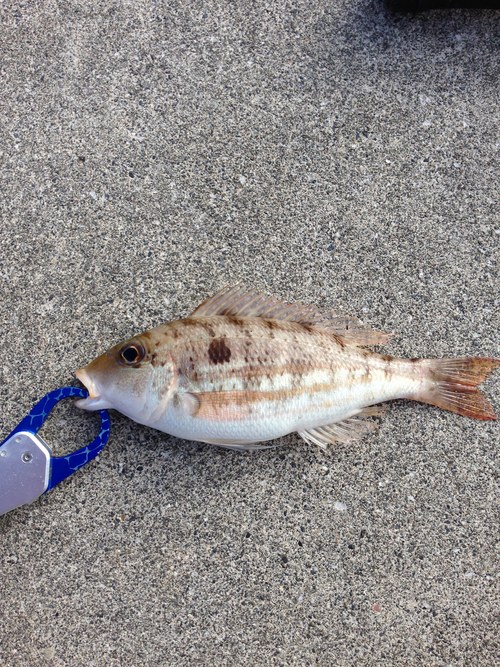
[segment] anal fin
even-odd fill
[[[314,444],[324,449],[330,444],[337,443],[346,443],[358,440],[368,433],[377,430],[379,426],[379,422],[373,421],[368,418],[373,417],[382,416],[386,410],[385,406],[381,405],[375,405],[363,409],[356,415],[339,422],[319,427],[305,431],[298,431],[299,435],[309,444]]]

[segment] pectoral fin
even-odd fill
[[[262,400],[262,392],[233,390],[229,391],[185,392],[175,394],[173,398],[173,404],[176,409],[181,410],[183,414],[195,418],[218,422],[239,421],[247,419],[251,413],[254,404]]]
[[[173,396],[174,407],[185,415],[190,417],[206,419],[216,422],[227,418],[236,420],[240,417],[247,416],[248,409],[245,405],[245,400],[242,394],[246,395],[250,392],[203,392],[199,393],[189,392],[179,392]],[[214,438],[204,439],[200,440],[206,443],[240,451],[249,451],[273,448],[279,445],[258,442],[253,440],[241,440],[234,438]]]

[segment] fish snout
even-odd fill
[[[89,398],[97,398],[98,395],[95,383],[88,373],[85,368],[81,368],[76,370],[74,374],[78,380],[82,383],[87,390],[89,394]]]
[[[98,410],[112,407],[100,394],[94,379],[87,371],[86,368],[79,368],[74,374],[87,390],[90,395],[86,398],[77,400],[75,404],[79,408],[87,410]]]

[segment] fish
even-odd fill
[[[114,346],[75,373],[90,395],[77,402],[78,407],[88,410],[114,409],[135,421],[179,438],[242,450],[268,447],[270,442],[288,434],[297,433],[308,443],[324,448],[335,442],[351,442],[378,428],[387,400],[408,399],[429,404],[464,416],[481,420],[496,420],[492,406],[477,387],[500,363],[500,358],[468,357],[434,359],[393,357],[369,349],[389,342],[391,334],[365,326],[357,318],[322,311],[310,304],[286,303],[238,284],[226,287],[202,303],[187,317],[150,329]]]

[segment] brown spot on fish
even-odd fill
[[[231,355],[231,351],[225,342],[224,338],[217,338],[212,341],[209,346],[208,350],[208,354],[210,361],[214,364],[220,364],[229,362]]]
[[[335,334],[332,334],[337,343],[339,344],[342,349],[344,349],[346,346],[345,340],[342,337]]]
[[[203,327],[211,337],[215,337],[217,335],[212,327],[212,326],[207,323],[203,323],[202,325]]]
[[[227,322],[235,326],[242,326],[244,322],[243,321],[242,319],[236,316],[231,314],[227,314]]]
[[[382,358],[385,362],[384,371],[384,375],[386,379],[389,379],[393,372],[392,363],[393,359],[395,358],[389,355],[382,355]]]
[[[154,352],[151,358],[151,363],[153,367],[163,367],[167,363],[165,359],[159,359],[157,354],[155,353]]]

